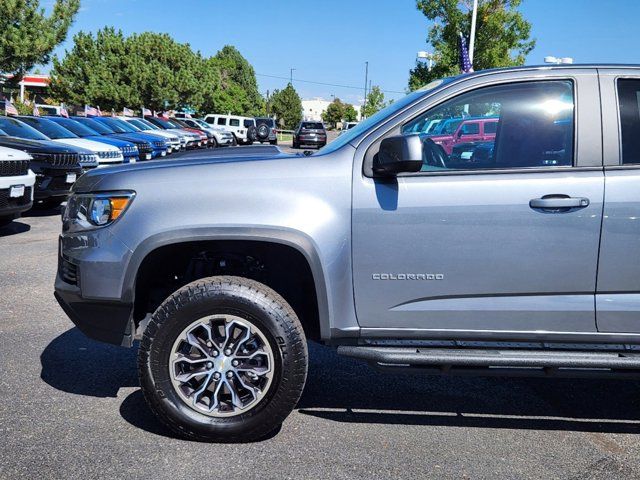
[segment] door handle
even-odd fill
[[[588,198],[580,197],[571,197],[563,195],[550,195],[530,200],[529,205],[532,209],[555,210],[559,211],[577,208],[584,208],[589,206],[590,202]]]

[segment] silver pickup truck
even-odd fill
[[[600,375],[631,377],[640,373],[640,72],[639,66],[576,65],[483,71],[431,83],[358,124],[316,153],[284,154],[277,147],[259,146],[189,154],[182,159],[123,166],[88,172],[76,182],[64,214],[55,298],[78,328],[92,338],[129,347],[139,338],[139,372],[142,389],[153,412],[175,432],[187,438],[214,441],[243,441],[261,438],[280,425],[295,406],[304,387],[308,366],[307,339],[335,346],[338,353],[365,360],[380,369],[429,373],[571,376]],[[482,117],[497,118],[495,133],[482,139],[470,129],[465,155],[450,155],[419,126]]]

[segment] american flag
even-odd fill
[[[470,60],[469,53],[467,46],[467,42],[464,36],[460,32],[460,67],[463,74],[470,73],[474,71],[473,67]]]
[[[143,107],[142,108],[142,116],[152,116],[152,113],[150,109]]]
[[[102,113],[99,106],[97,106],[96,108],[97,114],[97,116],[102,116]]]
[[[99,109],[97,109],[88,105],[85,105],[85,116],[89,117],[92,116],[99,116],[101,115]]]
[[[123,108],[123,115],[126,116],[134,116],[134,112],[131,110],[127,108]]]
[[[5,113],[8,115],[18,115],[18,112],[16,108],[9,100],[10,99],[5,99]]]
[[[59,113],[61,117],[69,118],[69,114],[64,105],[61,105]]]
[[[35,104],[34,103],[33,110],[33,116],[40,116],[40,112],[37,105]]]
[[[161,117],[161,118],[165,119],[169,119],[169,115],[168,112],[164,111],[166,112],[162,112]]]

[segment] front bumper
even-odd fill
[[[133,295],[127,295],[123,290],[124,272],[131,256],[131,251],[106,228],[79,233],[60,235],[59,242],[58,269],[55,284],[55,298],[74,324],[88,337],[100,341],[123,346],[132,346],[134,333],[133,310]]]
[[[75,174],[77,180],[82,175],[83,171],[82,167],[52,168],[39,168],[33,167],[36,177],[34,192],[34,200],[40,200],[55,197],[60,197],[67,196],[70,192],[73,182],[67,182],[68,176]]]
[[[32,207],[33,201],[33,193],[35,182],[35,174],[30,171],[27,175],[0,177],[0,217],[16,215],[28,210]],[[12,186],[24,186],[24,194],[19,197],[11,197],[10,195]]]

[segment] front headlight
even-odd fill
[[[63,231],[77,231],[93,229],[106,226],[112,223],[123,215],[135,196],[135,192],[105,192],[107,193],[87,194],[74,194],[69,197],[63,216]]]

